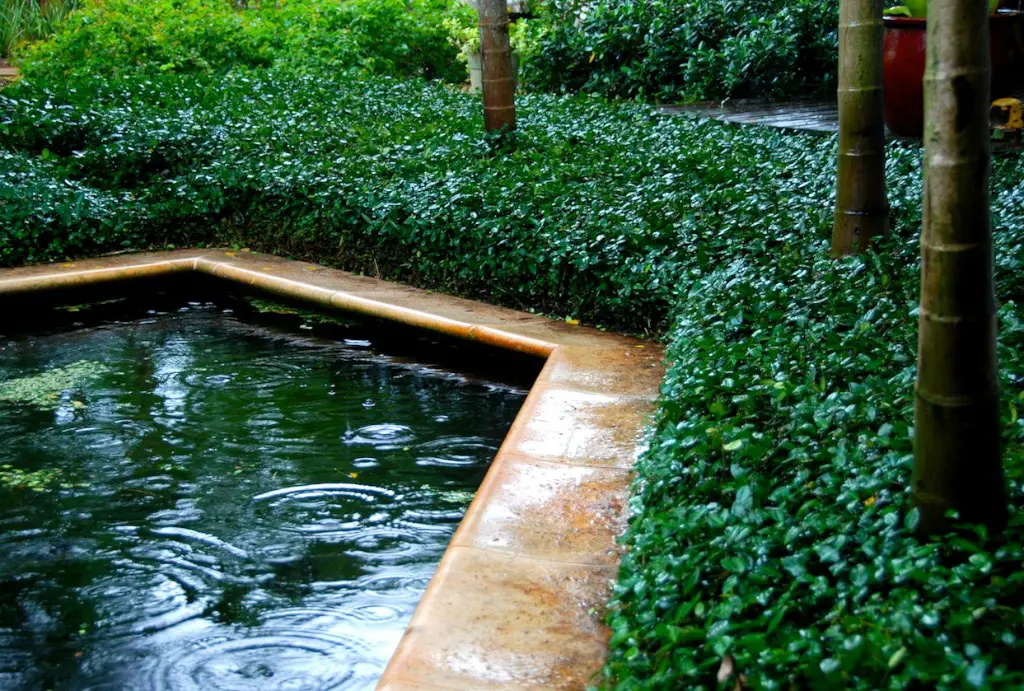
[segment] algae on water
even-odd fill
[[[468,505],[473,499],[475,495],[475,492],[462,490],[448,490],[441,492],[438,496],[438,498],[445,502]]]
[[[61,482],[61,469],[44,469],[31,472],[25,471],[15,468],[9,464],[2,464],[0,468],[0,488],[8,489],[27,490],[42,492],[57,484],[62,488],[68,488],[73,485]]]
[[[271,301],[250,297],[246,299],[250,306],[258,312],[264,314],[286,315],[300,318],[305,324],[350,327],[356,323],[339,315],[303,309]]]
[[[79,388],[89,381],[107,371],[108,367],[101,362],[83,360],[37,374],[0,382],[0,402],[17,404],[36,407],[44,410],[55,409],[59,406],[62,393]]]
[[[467,505],[472,501],[476,494],[474,491],[438,489],[426,484],[420,486],[420,491],[431,493],[438,500],[442,502]]]

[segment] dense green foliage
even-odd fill
[[[671,317],[669,367],[651,449],[639,465],[628,549],[612,609],[612,654],[605,671],[607,686],[621,688],[713,688],[722,657],[731,654],[752,688],[1008,688],[1024,685],[1019,663],[1024,625],[1024,518],[1015,513],[1003,539],[987,542],[968,528],[938,544],[915,538],[908,498],[920,189],[918,150],[893,144],[888,168],[895,232],[878,253],[834,263],[827,258],[833,200],[834,140],[669,118],[637,105],[610,106],[599,99],[530,95],[519,102],[520,129],[513,145],[501,150],[483,135],[476,98],[421,81],[373,80],[342,72],[315,76],[274,68],[205,78],[168,75],[54,89],[25,84],[0,96],[0,265],[58,259],[116,249],[220,241],[320,260],[406,282],[657,334]],[[997,275],[1009,493],[1015,506],[1024,501],[1021,406],[1024,341],[1021,284],[1013,278],[1024,261],[1024,188],[1016,160],[999,160],[994,177]]]
[[[504,154],[502,171],[494,166],[492,143],[483,137],[478,98],[422,82],[364,78],[353,74],[309,75],[274,69],[201,80],[170,75],[48,90],[28,83],[0,94],[0,158],[0,264],[50,260],[112,249],[216,240],[320,257],[383,276],[642,330],[659,328],[667,315],[680,254],[678,223],[685,229],[709,209],[704,196],[721,187],[716,203],[724,210],[747,193],[730,182],[731,174],[710,160],[741,168],[760,154],[761,142],[707,135],[709,149],[680,150],[677,144],[695,126],[662,118],[646,108],[609,108],[601,102],[534,95],[520,99],[521,129],[516,148]],[[766,170],[757,179],[774,188],[774,171]],[[698,252],[714,252],[716,243],[693,243]]]
[[[89,0],[85,7],[71,15],[59,33],[48,40],[30,46],[22,58],[27,76],[54,81],[133,72],[207,73],[234,67],[264,67],[279,63],[300,64],[323,71],[359,67],[374,73],[447,79],[461,82],[467,75],[442,21],[451,6],[447,0],[294,0],[239,3],[228,0]]]
[[[17,56],[28,76],[52,81],[137,72],[209,73],[237,67],[262,67],[285,63],[316,71],[359,67],[378,74],[438,78],[457,83],[466,79],[466,68],[457,58],[462,47],[472,52],[477,43],[474,12],[457,0],[160,0],[85,0],[85,6],[70,16],[56,35],[28,45]],[[785,2],[778,0],[669,2],[660,0],[550,0],[538,6],[539,17],[513,25],[513,42],[523,62],[523,85],[536,90],[582,90],[615,97],[638,97],[666,101],[756,96],[774,97],[827,88],[835,78],[837,0]],[[49,36],[73,0],[52,1],[40,8],[35,0],[0,0],[0,39],[5,27],[26,24],[27,20],[5,21],[4,14],[31,17],[43,28],[6,32],[28,40]]]
[[[72,10],[78,6],[80,0],[0,0],[0,58],[7,59],[21,43],[46,38],[53,34]]]
[[[1021,638],[1024,634],[1024,515],[1017,510],[1004,537],[986,542],[983,532],[966,527],[942,541],[926,542],[913,535],[916,518],[909,496],[918,283],[916,232],[920,194],[916,154],[894,148],[890,169],[891,193],[898,210],[897,235],[875,255],[836,262],[827,259],[826,218],[806,213],[803,224],[753,195],[743,208],[764,208],[765,222],[733,228],[734,244],[683,291],[671,332],[670,362],[651,450],[639,466],[628,545],[613,605],[613,654],[605,673],[622,688],[716,688],[716,672],[727,654],[752,688],[960,689],[1024,687]],[[1024,187],[1015,161],[997,164],[996,261],[1007,472],[1012,505],[1024,505],[1024,424],[1017,412],[1024,403],[1024,330],[1020,270],[1024,256]],[[826,210],[831,171],[806,159],[789,160],[794,175],[784,205]],[[772,156],[780,162],[789,156],[785,147]]]
[[[795,95],[828,87],[836,79],[838,0],[549,0],[540,6],[539,17],[530,21],[534,43],[524,56],[523,77],[532,88],[582,90],[614,97],[641,97],[662,101],[718,99],[728,97],[772,97]]]

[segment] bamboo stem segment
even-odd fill
[[[986,4],[975,0],[930,0],[927,36],[927,64],[924,88],[925,110],[925,144],[921,284],[918,365],[915,402],[915,456],[912,494],[921,514],[921,529],[932,534],[946,528],[945,511],[956,508],[963,519],[984,523],[997,530],[1007,521],[1006,495],[1000,456],[999,402],[996,363],[996,329],[990,218],[989,63],[989,26]]]
[[[482,79],[485,129],[489,132],[515,129],[516,121],[514,102],[515,83],[513,73],[509,32],[509,25],[506,0],[479,0],[479,24],[481,43]]]
[[[884,234],[888,229],[888,208],[885,185],[885,146],[882,80],[883,42],[882,0],[841,0],[839,35],[839,84],[837,92],[840,126],[837,183],[837,200],[831,252],[833,256],[848,255],[864,249],[873,237]]]

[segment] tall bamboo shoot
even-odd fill
[[[506,0],[479,0],[479,23],[481,43],[482,77],[485,128],[488,132],[515,129],[516,123],[514,100],[515,84],[512,65],[509,32],[509,24]]]
[[[990,151],[988,111],[990,73],[988,3],[977,0],[930,0],[927,33],[927,64],[925,76],[925,146],[919,346],[915,412],[915,457],[912,492],[921,513],[921,528],[927,532],[939,532],[946,526],[945,511],[955,508],[963,519],[985,523],[998,530],[1007,520],[1006,495],[1000,457],[996,343],[989,195]]]
[[[888,228],[888,209],[885,185],[885,141],[883,111],[882,68],[883,43],[882,0],[841,0],[839,35],[839,86],[837,91],[840,127],[837,184],[837,200],[832,242],[832,256],[843,256],[866,248],[872,238],[885,233]]]

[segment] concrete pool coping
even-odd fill
[[[642,448],[644,423],[654,404],[663,372],[661,348],[656,344],[525,313],[314,265],[245,251],[181,250],[123,255],[59,264],[0,269],[0,311],[5,296],[196,272],[324,307],[377,317],[543,358],[545,363],[445,553],[380,682],[380,691],[531,688],[556,689],[584,688],[598,672],[606,654],[608,632],[602,621],[619,560],[616,538],[624,528],[632,465]]]

